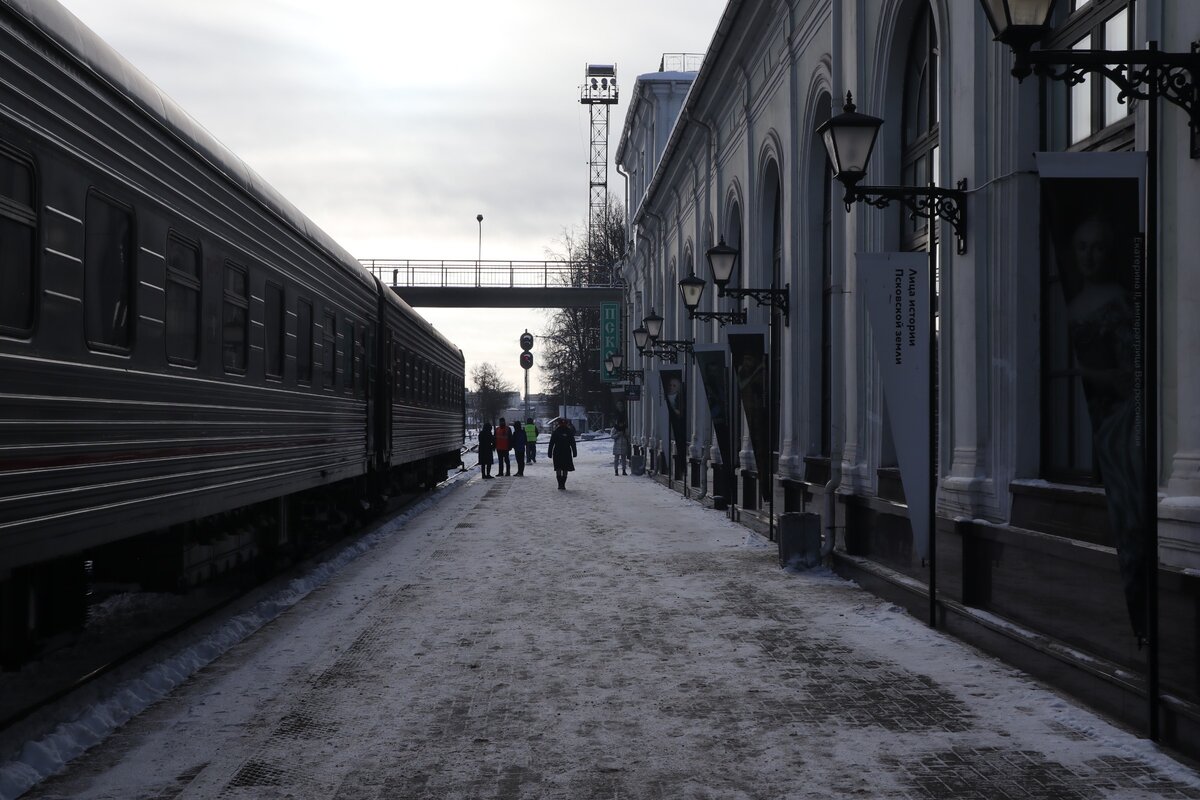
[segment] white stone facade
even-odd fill
[[[889,535],[871,521],[905,517],[904,498],[888,488],[891,461],[877,361],[856,287],[855,253],[905,250],[902,213],[858,203],[846,214],[841,185],[829,180],[826,153],[816,130],[852,91],[859,111],[885,119],[866,183],[903,184],[905,101],[917,25],[927,18],[936,37],[933,173],[941,187],[966,180],[966,253],[957,254],[950,225],[940,223],[938,476],[937,517],[956,554],[977,546],[955,532],[964,521],[1042,558],[1039,541],[1090,549],[1078,563],[1113,551],[1087,529],[1104,492],[1094,481],[1061,481],[1047,473],[1046,431],[1058,424],[1045,403],[1044,237],[1040,234],[1038,151],[1114,148],[1102,139],[1125,136],[1133,150],[1148,150],[1148,102],[1136,102],[1128,118],[1078,146],[1066,143],[1070,101],[1061,85],[1034,77],[1019,82],[1011,75],[1012,53],[993,38],[976,0],[730,0],[698,73],[641,75],[617,152],[620,169],[628,174],[629,254],[623,270],[628,287],[626,367],[646,369],[644,400],[630,409],[634,444],[661,450],[667,437],[656,359],[640,359],[628,334],[652,308],[664,317],[663,338],[721,343],[725,330],[715,322],[689,322],[676,283],[691,271],[711,280],[704,252],[721,238],[741,249],[743,287],[789,286],[790,321],[777,340],[782,373],[778,412],[776,510],[815,510],[839,536],[838,553]],[[1200,560],[1200,202],[1200,160],[1191,159],[1187,114],[1161,100],[1159,211],[1159,555],[1166,581],[1194,601]],[[1141,0],[1131,5],[1129,48],[1154,39],[1165,52],[1187,53],[1200,37],[1200,4],[1191,0]],[[693,368],[689,386],[689,455],[708,473],[716,453],[704,394]],[[753,301],[717,300],[710,280],[702,305],[706,311],[745,308],[751,322],[767,323],[769,310]],[[1123,10],[1114,0],[1090,0],[1058,23],[1080,25]],[[972,598],[974,569],[965,554],[961,565],[948,565],[947,593]],[[924,565],[904,562],[903,553],[888,565],[921,580]],[[753,470],[746,437],[739,464]],[[1022,617],[1015,604],[1001,616]],[[821,502],[828,490],[838,502]]]

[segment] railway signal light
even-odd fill
[[[534,341],[533,335],[526,331],[520,337],[519,341],[522,351],[520,358],[520,366],[526,370],[531,368],[533,364],[533,359],[531,351]]]

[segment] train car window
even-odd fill
[[[364,360],[363,379],[363,396],[365,397],[374,384],[376,377],[375,372],[377,363],[374,356],[375,350],[375,326],[368,323],[363,332],[363,356]]]
[[[264,344],[265,372],[268,377],[281,378],[284,370],[285,340],[284,290],[282,286],[269,282],[265,285],[264,302]]]
[[[133,242],[133,216],[131,211],[93,192],[87,197],[84,260],[85,329],[88,343],[94,348],[128,350],[131,343],[131,304],[134,273]]]
[[[245,269],[227,262],[224,274],[222,338],[223,363],[226,370],[232,372],[245,372],[247,364],[248,319],[248,274]]]
[[[407,402],[411,401],[411,357],[408,350],[403,350],[401,357],[400,380],[401,381],[400,394],[402,399]]]
[[[416,366],[416,355],[406,350],[406,355],[405,394],[406,400],[410,403],[416,403],[416,378],[415,374]]]
[[[166,251],[167,266],[165,340],[167,358],[169,362],[196,365],[199,356],[201,287],[200,254],[198,246],[173,233],[168,236]]]
[[[391,338],[392,372],[391,374],[392,382],[392,395],[393,401],[401,399],[402,383],[402,350],[393,334]]]
[[[365,389],[367,381],[367,372],[369,365],[366,354],[369,352],[366,325],[359,327],[358,337],[355,348],[356,367],[355,371],[356,379],[355,388],[357,396],[365,397]]]
[[[336,319],[334,314],[327,312],[324,316],[324,323],[322,333],[324,386],[327,390],[336,388]]]
[[[314,358],[313,353],[313,307],[311,301],[301,298],[297,302],[297,381],[304,384],[311,384],[312,380]]]
[[[427,405],[427,387],[426,382],[427,376],[426,363],[424,358],[418,356],[416,389],[417,387],[417,401],[419,405]]]
[[[343,388],[353,394],[355,383],[355,366],[356,356],[354,352],[355,348],[355,323],[351,320],[345,320],[343,326],[343,334],[342,338],[343,344],[342,356]]]
[[[34,173],[30,163],[0,149],[0,251],[3,255],[3,263],[0,269],[0,331],[27,334],[33,327],[36,224],[36,214],[34,202]]]

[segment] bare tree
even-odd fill
[[[489,422],[497,419],[506,407],[508,395],[515,389],[502,375],[497,367],[489,362],[484,362],[472,368],[471,377],[475,389],[476,411],[477,419],[481,422]]]
[[[546,345],[541,364],[551,386],[569,403],[582,404],[610,415],[615,408],[611,393],[601,380],[600,369],[602,358],[600,353],[599,308],[592,306],[559,309],[551,315],[545,334]],[[581,235],[565,230],[560,241],[562,248],[555,256],[574,265],[571,274],[563,280],[571,286],[610,285],[626,252],[624,210],[620,202],[610,199],[608,214],[594,237],[586,231]]]

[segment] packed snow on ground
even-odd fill
[[[1129,734],[1010,669],[921,624],[893,605],[860,591],[825,569],[786,575],[796,591],[810,591],[815,599],[805,608],[811,629],[837,632],[838,641],[952,690],[982,720],[1003,720],[1004,736],[1045,740],[1047,720],[1080,736],[1059,736],[1046,756],[1067,763],[1085,762],[1099,745],[1152,767],[1161,777],[1200,790],[1198,774],[1160,751],[1153,743]],[[28,743],[0,769],[0,800],[13,800],[103,740],[128,721],[166,697],[190,677],[321,587],[361,556],[390,542],[434,506],[452,502],[479,470],[473,469],[417,506],[224,623],[219,629],[191,642],[102,697],[83,702],[50,733]],[[629,477],[606,501],[636,495],[635,515],[646,531],[663,531],[662,541],[649,534],[617,545],[664,561],[670,547],[679,547],[696,504],[648,481]],[[205,718],[253,703],[264,691],[259,683],[272,665],[241,666],[222,675],[223,696],[202,698],[190,712]],[[304,625],[289,627],[287,647],[299,651],[326,652],[335,620],[332,598],[325,605],[304,609]],[[728,548],[733,557],[775,547],[763,538],[709,511],[702,521],[714,531],[696,549]],[[610,439],[580,442],[579,471],[572,476],[569,489],[582,498],[603,475],[612,482]],[[848,727],[838,730],[836,746],[840,758],[866,763],[881,745],[879,730]],[[599,576],[563,571],[561,582],[576,582],[589,603],[588,614],[617,618],[622,610],[615,596],[605,608],[605,590]],[[100,797],[123,797],[139,765],[129,763],[104,773],[92,790]],[[703,620],[694,620],[688,647],[702,653],[729,647],[728,631],[705,632]],[[340,747],[370,749],[371,728],[340,730]],[[565,531],[595,536],[584,515],[563,514],[553,522]],[[538,462],[525,480],[552,482],[541,437]],[[661,591],[696,592],[681,576],[668,576]],[[360,702],[364,718],[376,712],[373,693],[366,693]],[[886,796],[885,784],[867,785],[868,796]],[[697,696],[692,689],[662,686],[680,697]],[[771,753],[763,752],[763,764],[781,764]],[[898,736],[887,743],[902,753],[904,745]],[[748,562],[761,569],[765,560],[760,553]],[[471,577],[463,574],[464,594],[470,594]],[[707,599],[688,595],[686,602],[704,604]],[[576,677],[567,673],[549,678],[568,681]],[[717,681],[737,675],[731,662],[729,676],[714,676]],[[447,653],[430,653],[431,657],[451,659]],[[506,632],[490,631],[504,643]],[[339,709],[352,718],[357,710]],[[670,751],[670,736],[661,745]],[[640,656],[652,660],[653,651]]]

